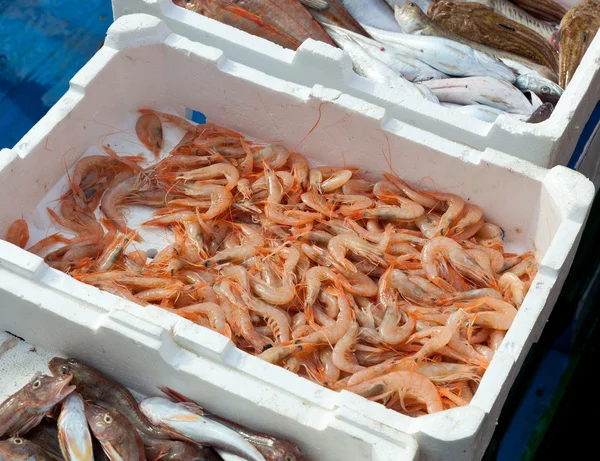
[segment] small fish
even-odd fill
[[[306,457],[298,446],[287,440],[252,430],[244,426],[240,425],[221,417],[208,412],[198,406],[191,400],[179,393],[169,388],[162,387],[159,389],[175,402],[182,402],[194,405],[189,408],[193,411],[201,412],[207,418],[213,420],[228,427],[238,433],[250,443],[256,447],[268,461],[307,461]]]
[[[481,104],[492,107],[511,113],[530,115],[533,111],[533,107],[524,94],[514,86],[506,82],[490,77],[466,77],[441,80],[436,80],[420,83],[431,89],[441,102],[449,102],[466,105],[475,104]]]
[[[340,0],[351,15],[362,25],[366,24],[370,26],[389,31],[400,32],[400,29],[393,15],[393,11],[389,7],[383,0]]]
[[[138,138],[146,148],[147,148],[153,153],[156,158],[158,158],[162,149],[164,144],[162,123],[159,117],[155,114],[142,114],[138,119],[136,123],[136,134]]]
[[[146,456],[148,460],[172,461],[221,461],[216,452],[211,448],[203,448],[187,442],[174,440],[154,440],[144,444]]]
[[[69,386],[72,376],[68,375],[57,377],[52,377],[36,373],[32,380],[0,404],[0,437],[19,435],[23,435],[40,423],[49,410],[75,390],[75,386]]]
[[[437,70],[415,57],[405,53],[401,48],[391,44],[385,44],[361,35],[350,32],[335,26],[325,26],[332,29],[336,29],[342,34],[350,37],[370,55],[375,58],[381,61],[392,69],[400,74],[406,79],[411,82],[419,82],[433,79],[448,78],[446,74]]]
[[[447,75],[456,77],[475,76],[490,76],[513,83],[515,79],[515,73],[500,60],[486,53],[474,49],[464,44],[446,38],[434,36],[416,35],[389,32],[367,26],[367,31],[378,41],[398,47],[402,51],[422,61],[437,70]]]
[[[142,440],[134,426],[129,421],[125,416],[114,410],[107,410],[96,405],[88,403],[85,406],[85,413],[87,421],[92,432],[101,445],[105,453],[110,461],[146,461],[146,457]]]
[[[475,2],[492,8],[494,12],[533,30],[549,41],[556,29],[552,24],[538,19],[508,0],[451,0],[455,2]]]
[[[88,426],[85,411],[85,404],[83,398],[78,393],[74,392],[63,401],[60,416],[58,420],[58,434],[61,451],[66,461],[93,461],[94,457],[92,439]]]
[[[539,123],[549,119],[554,109],[553,103],[545,102],[535,110],[529,119],[527,119],[527,123]]]
[[[52,461],[52,460],[43,449],[31,441],[19,437],[15,437],[7,440],[0,441],[0,460],[13,461]]]
[[[367,32],[362,27],[356,19],[349,13],[340,0],[320,0],[315,4],[314,0],[299,0],[307,9],[315,19],[318,22],[322,25],[327,24],[332,24],[362,35],[368,36]],[[313,7],[318,6],[318,8]]]
[[[152,425],[139,409],[137,400],[128,389],[98,370],[76,359],[67,359],[56,357],[49,362],[49,367],[54,376],[73,375],[73,382],[77,387],[78,392],[87,400],[91,401],[105,408],[113,409],[122,414],[136,427],[143,439],[169,439],[168,435],[161,429]]]
[[[175,437],[186,440],[219,448],[239,456],[250,461],[266,461],[259,451],[236,432],[219,423],[206,418],[186,408],[185,404],[177,403],[162,397],[150,397],[140,401],[140,409],[153,423],[161,426]]]
[[[260,17],[227,0],[195,0],[192,2],[187,2],[185,6],[188,9],[197,13],[249,33],[273,42],[285,48],[295,50],[300,46],[301,42],[289,36],[274,26],[266,22]]]
[[[334,40],[350,57],[352,61],[354,69],[357,74],[377,83],[406,94],[410,94],[421,99],[427,99],[437,103],[437,99],[428,91],[422,91],[423,87],[419,87],[409,81],[382,61],[368,53],[350,34],[350,33],[342,28],[329,25],[324,25],[325,29]]]
[[[494,12],[490,7],[477,3],[440,1],[431,7],[429,15],[432,21],[465,38],[487,46],[517,54],[546,66],[555,71],[558,71],[558,55],[546,39],[531,29]]]
[[[442,37],[468,46],[474,49],[488,54],[499,59],[512,69],[516,73],[527,73],[523,70],[534,71],[540,75],[553,81],[558,83],[558,76],[552,69],[517,54],[503,50],[499,50],[468,39],[460,35],[456,34],[434,22],[413,2],[406,2],[402,8],[396,6],[395,11],[395,17],[405,34]]]
[[[518,76],[514,84],[518,88],[523,92],[528,90],[534,93],[544,102],[551,102],[554,106],[558,102],[564,91],[560,86],[549,80],[534,74],[526,74]]]
[[[559,45],[559,83],[561,87],[566,88],[573,77],[584,55],[597,33],[600,26],[600,3],[596,0],[587,0],[577,6],[570,9],[562,19],[557,37]]]
[[[561,21],[562,17],[566,14],[568,10],[581,3],[584,0],[513,0],[515,4],[519,5],[523,9],[529,12],[536,17],[543,20],[557,23]]]

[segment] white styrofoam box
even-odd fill
[[[150,107],[183,115],[192,110],[205,114],[210,121],[262,140],[278,141],[318,163],[357,166],[373,174],[393,170],[409,182],[454,193],[483,208],[487,220],[504,226],[507,252],[534,251],[542,265],[511,328],[488,369],[472,402],[467,406],[413,419],[345,391],[337,393],[239,350],[227,338],[153,306],[142,307],[82,283],[46,265],[41,258],[0,240],[0,327],[40,346],[91,361],[123,377],[127,385],[146,393],[151,385],[170,385],[201,399],[213,411],[294,439],[320,460],[392,459],[367,449],[370,444],[345,441],[343,433],[359,434],[362,441],[377,436],[401,446],[395,459],[411,459],[411,436],[417,440],[421,460],[479,460],[490,439],[509,390],[532,343],[536,342],[554,305],[572,261],[595,192],[592,183],[582,175],[560,165],[548,170],[489,148],[481,151],[447,140],[387,116],[384,109],[348,95],[318,86],[311,88],[285,81],[227,59],[221,51],[175,34],[158,18],[144,14],[123,16],[110,27],[104,47],[73,77],[69,91],[13,148],[0,152],[0,236],[14,219],[25,218],[38,236],[45,231],[46,204],[66,180],[66,172],[81,156],[100,149],[101,143],[111,143],[119,153],[139,153],[141,149],[134,132],[135,110]]]
[[[596,186],[600,186],[600,146],[593,147],[588,141],[600,122],[600,115],[595,109],[600,99],[600,73],[597,66],[600,56],[600,36],[594,40],[575,75],[549,120],[538,124],[527,124],[509,116],[501,116],[492,124],[465,115],[458,116],[455,112],[429,101],[418,100],[410,95],[401,94],[354,74],[349,56],[341,50],[321,42],[306,40],[296,52],[176,5],[170,0],[112,0],[114,17],[135,13],[146,13],[162,18],[174,32],[205,44],[221,49],[226,57],[236,62],[251,66],[268,74],[306,86],[322,85],[379,105],[386,109],[386,117],[394,118],[481,151],[491,147],[547,168],[559,165],[572,167],[592,179]]]

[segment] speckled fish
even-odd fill
[[[529,12],[534,16],[543,20],[558,23],[570,8],[574,7],[581,3],[584,0],[514,0],[512,1],[523,9]]]
[[[478,3],[492,8],[494,12],[533,30],[542,36],[549,42],[552,35],[556,30],[555,26],[547,22],[538,19],[508,0],[452,0],[455,2],[463,2]]]
[[[78,393],[74,392],[63,401],[60,415],[58,421],[58,434],[61,451],[66,461],[93,461],[94,457],[92,439],[88,426],[85,411],[85,404],[83,398]]]
[[[300,46],[301,42],[268,23],[258,16],[243,9],[234,2],[227,0],[194,0],[185,4],[185,8],[210,18],[237,28],[249,33],[266,39],[286,48],[295,50]]]
[[[258,449],[267,461],[308,461],[306,457],[297,445],[287,440],[267,434],[252,430],[244,426],[240,425],[221,417],[208,412],[198,406],[188,398],[177,392],[169,388],[162,387],[159,389],[175,402],[183,402],[191,406],[186,407],[192,411],[202,414],[207,418],[215,421],[226,426],[239,434],[250,443]]]
[[[73,382],[77,387],[78,392],[87,400],[91,401],[105,408],[113,409],[122,414],[136,427],[143,439],[169,439],[168,435],[161,429],[152,425],[139,409],[137,400],[128,389],[98,370],[76,359],[67,359],[56,357],[49,362],[49,367],[54,376],[73,375]]]
[[[332,24],[362,35],[369,36],[359,23],[349,12],[339,0],[299,0],[317,21],[322,25],[327,24]]]
[[[553,81],[558,83],[558,76],[553,70],[514,53],[496,49],[467,39],[446,29],[428,18],[421,8],[413,2],[408,2],[402,7],[395,6],[395,17],[404,33],[415,35],[420,35],[441,37],[455,41],[466,45],[474,49],[491,55],[501,60],[516,73],[524,73],[523,69],[534,71],[540,75]]]
[[[433,68],[447,75],[458,77],[469,76],[481,76],[485,75],[495,77],[510,82],[515,80],[515,73],[500,60],[486,53],[474,49],[466,45],[446,38],[433,36],[423,36],[389,32],[370,27],[366,27],[371,36],[382,43],[398,47],[400,51],[410,55],[424,62]]]
[[[560,23],[560,28],[558,34],[558,39],[560,54],[559,83],[564,89],[569,84],[584,55],[597,33],[600,26],[600,2],[593,0],[586,0],[586,1],[568,11]]]
[[[346,30],[335,26],[325,25],[325,29],[338,45],[342,49],[347,52],[353,62],[353,66],[356,73],[374,82],[382,84],[401,93],[410,94],[421,99],[427,99],[437,103],[438,102],[431,92],[410,82],[401,75],[386,64],[368,53]]]
[[[555,71],[558,71],[558,55],[546,39],[529,28],[496,13],[490,8],[478,3],[461,3],[441,1],[430,7],[429,15],[432,21],[465,38],[487,46],[517,54],[546,66]]]
[[[75,386],[69,386],[72,376],[68,375],[53,377],[37,373],[32,380],[0,404],[0,437],[18,435],[23,435],[40,423],[49,410],[75,390]]]
[[[169,432],[174,437],[219,448],[239,456],[250,461],[266,461],[259,451],[236,432],[219,423],[215,422],[187,409],[184,403],[176,403],[164,397],[150,397],[140,401],[140,409],[154,424],[159,425]]]
[[[404,52],[400,47],[390,44],[384,44],[376,40],[333,26],[325,26],[341,34],[350,37],[369,54],[373,57],[381,61],[400,74],[406,79],[411,82],[419,82],[433,79],[448,78],[448,75],[435,69],[424,62]]]
[[[449,102],[466,105],[473,104],[480,104],[496,108],[511,113],[530,115],[533,111],[533,107],[524,94],[514,86],[506,82],[490,77],[467,77],[463,78],[456,78],[441,80],[433,80],[419,84],[429,87],[441,102]]]
[[[400,28],[394,18],[392,9],[386,4],[384,0],[340,0],[348,11],[361,25],[365,24],[374,27],[385,30],[399,32]]]
[[[86,403],[85,408],[86,419],[93,434],[100,443],[106,455],[110,461],[146,461],[144,446],[141,438],[135,428],[125,416],[114,410],[107,410],[91,403]]]
[[[555,105],[562,95],[564,90],[558,85],[551,81],[535,74],[526,74],[518,76],[514,83],[517,88],[524,92],[529,90],[536,94],[543,102],[549,102]]]
[[[15,437],[7,440],[0,440],[0,460],[13,461],[52,461],[52,460],[43,449],[31,441],[19,437]]]

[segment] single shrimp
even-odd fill
[[[102,197],[100,208],[105,217],[112,222],[117,229],[123,233],[127,233],[131,230],[127,226],[126,220],[120,206],[125,200],[127,195],[138,190],[139,186],[140,176],[135,175],[127,178],[123,178],[120,182],[117,182],[108,188]]]
[[[160,118],[154,114],[143,114],[138,119],[136,123],[136,134],[140,141],[154,154],[155,158],[158,158],[162,149],[164,144],[162,124]]]
[[[339,311],[335,324],[333,326],[324,328],[298,340],[302,343],[327,344],[334,345],[344,336],[350,325],[354,316],[347,297],[340,283],[336,283],[336,294],[338,299]]]
[[[5,240],[8,242],[20,247],[20,248],[24,249],[29,239],[29,232],[28,225],[26,221],[22,219],[18,219],[13,222],[9,227],[6,233]]]
[[[340,170],[334,172],[329,178],[323,181],[320,185],[320,189],[323,193],[327,193],[335,190],[340,188],[350,180],[353,174],[353,172],[349,170]]]
[[[424,404],[429,414],[444,410],[443,403],[436,386],[427,377],[420,373],[411,371],[396,371],[353,386],[349,386],[345,389],[372,400],[380,400],[397,392],[402,402],[406,396],[416,399]]]
[[[503,253],[497,250],[497,249],[474,243],[468,240],[463,240],[459,243],[467,250],[475,250],[486,253],[489,259],[489,262],[495,274],[499,273],[504,265],[504,258]]]
[[[416,191],[396,175],[390,173],[384,172],[383,176],[395,186],[403,192],[406,196],[422,206],[426,208],[432,209],[436,207],[439,201],[434,198],[429,197],[426,192],[421,193]]]
[[[311,191],[303,193],[301,197],[302,202],[312,209],[316,211],[329,218],[333,217],[335,213],[334,211],[334,207],[328,205],[327,201],[323,195],[318,194],[315,190],[311,190]]]
[[[406,344],[410,344],[416,341],[421,342],[422,344],[421,348],[413,355],[407,358],[406,360],[417,362],[428,358],[442,347],[448,344],[452,337],[452,333],[451,329],[445,326],[434,326],[414,333],[406,340]]]
[[[405,343],[415,329],[415,319],[400,308],[396,302],[388,305],[383,319],[377,329],[380,336],[386,344],[395,345]],[[403,321],[403,325],[399,326],[399,322]]]
[[[360,365],[359,365],[356,359],[352,353],[352,348],[357,341],[358,325],[355,319],[353,319],[349,328],[341,339],[334,345],[332,358],[333,364],[340,370],[350,373],[355,373],[366,368]]]
[[[369,208],[373,205],[374,201],[367,196],[363,195],[334,194],[330,197],[333,201],[345,204],[338,208],[337,212],[344,216],[354,216],[360,213],[361,211]]]
[[[333,237],[328,243],[327,249],[335,261],[347,271],[356,275],[358,269],[345,257],[348,251],[363,257],[372,262],[387,266],[387,264],[383,258],[383,253],[379,249],[358,236],[350,234],[344,234]]]
[[[459,381],[468,380],[479,381],[484,373],[484,368],[474,365],[457,363],[439,362],[422,362],[417,366],[416,370],[429,378],[434,384],[441,385],[447,384]]]
[[[55,245],[59,243],[63,243],[67,244],[72,241],[58,233],[55,233],[41,240],[25,250],[40,257],[44,257],[46,253]]]
[[[278,343],[285,343],[291,340],[290,333],[291,335],[290,321],[289,317],[285,312],[250,295],[246,292],[242,292],[242,298],[246,303],[249,309],[265,319],[267,326],[271,329]]]
[[[182,286],[181,282],[175,282],[169,286],[158,288],[154,288],[139,292],[134,295],[139,300],[145,302],[159,302],[168,299],[174,298],[179,295]]]
[[[278,144],[271,144],[253,153],[255,162],[260,163],[261,161],[265,164],[270,168],[274,169],[278,169],[285,165],[288,160],[290,156],[290,152],[283,146]]]
[[[475,205],[468,203],[464,205],[462,217],[460,217],[458,221],[448,232],[448,236],[453,237],[457,235],[463,234],[468,229],[476,225],[481,221],[483,216],[483,212],[481,208]],[[483,227],[483,221],[481,225]]]
[[[506,272],[499,278],[498,283],[499,288],[502,293],[502,295],[506,301],[511,303],[517,309],[522,305],[526,292],[525,283],[515,274],[511,272]]]
[[[320,350],[319,358],[324,368],[324,375],[329,382],[333,383],[338,381],[340,377],[341,371],[335,364],[333,360],[333,351],[329,348],[324,348]]]
[[[390,283],[392,287],[399,291],[403,298],[410,302],[425,305],[434,304],[440,299],[428,293],[420,287],[409,280],[408,276],[400,270],[394,269],[390,275]]]
[[[441,220],[441,216],[434,213],[427,213],[416,220],[415,223],[424,236],[429,239],[433,238],[436,234],[438,230]]]
[[[373,189],[373,185],[367,181],[360,179],[351,179],[342,186],[342,193],[347,196],[349,195],[352,196],[363,197],[370,193]]]
[[[468,312],[475,312],[473,319],[473,324],[478,326],[500,330],[508,330],[512,324],[517,312],[516,308],[511,304],[503,300],[489,297],[485,297],[474,301],[470,303],[460,304],[456,304],[456,307],[463,309]]]
[[[233,165],[226,163],[218,163],[212,165],[194,170],[184,172],[179,174],[177,178],[187,181],[211,180],[220,177],[226,177],[227,183],[225,190],[228,192],[232,190],[237,184],[240,178],[239,170]]]
[[[299,211],[297,210],[282,211],[278,205],[273,203],[266,203],[264,211],[267,219],[273,223],[297,227],[314,222],[323,216],[319,213]]]
[[[291,162],[291,171],[297,185],[302,192],[307,188],[308,184],[309,168],[309,164],[307,158],[299,153],[291,152],[289,158]]]
[[[449,232],[452,225],[459,217],[463,211],[465,204],[463,199],[456,195],[447,193],[433,192],[428,192],[428,194],[435,199],[447,203],[447,208],[441,217],[437,229],[436,236],[445,236]]]
[[[376,207],[358,211],[354,213],[351,217],[356,218],[373,218],[398,221],[415,221],[424,215],[425,211],[423,207],[412,200],[401,197],[396,197],[396,201],[399,202],[399,206],[388,205],[382,202],[378,202]]]
[[[242,262],[247,259],[258,254],[258,250],[256,247],[249,245],[242,245],[220,251],[210,258],[206,259],[203,263],[205,267],[209,267],[220,266],[218,265],[234,262]]]
[[[224,212],[230,207],[233,202],[233,195],[225,188],[221,186],[221,190],[218,192],[214,192],[211,196],[211,201],[209,209],[205,213],[200,213],[199,217],[204,220],[214,219]]]

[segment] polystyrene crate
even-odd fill
[[[563,165],[576,169],[600,186],[600,138],[596,136],[600,121],[600,73],[598,67],[600,52],[600,37],[593,41],[572,81],[549,119],[540,124],[527,124],[509,116],[500,116],[493,124],[456,113],[435,103],[418,99],[367,80],[354,73],[351,61],[346,53],[325,43],[307,39],[295,52],[268,41],[175,5],[171,0],[112,0],[115,18],[132,13],[148,13],[163,19],[174,32],[208,45],[220,48],[229,59],[255,68],[277,77],[307,86],[321,85],[361,98],[385,108],[387,117],[393,118],[482,151],[489,147],[510,154],[546,168]]]
[[[454,193],[483,208],[486,219],[504,226],[507,252],[533,250],[542,265],[510,330],[487,370],[470,405],[416,418],[409,417],[346,391],[334,392],[235,348],[227,338],[154,306],[142,307],[82,283],[46,265],[41,258],[0,240],[0,327],[38,346],[87,360],[123,380],[125,384],[146,394],[157,385],[168,385],[202,401],[211,410],[263,430],[291,438],[311,454],[313,460],[413,460],[416,439],[422,460],[479,460],[490,439],[507,394],[532,343],[538,339],[567,274],[594,194],[593,184],[581,174],[560,166],[548,170],[488,148],[481,152],[387,117],[385,109],[330,89],[306,87],[276,78],[225,58],[223,52],[172,33],[165,23],[155,17],[141,14],[121,17],[111,27],[103,47],[72,80],[68,93],[11,149],[0,152],[0,236],[17,217],[27,219],[32,236],[42,237],[48,231],[47,206],[67,184],[66,171],[83,155],[97,152],[106,141],[120,153],[140,153],[134,129],[137,109],[150,107],[183,115],[200,111],[211,121],[259,139],[277,140],[317,163],[357,166],[373,174],[392,168],[405,180]],[[388,443],[396,444],[391,457]]]

